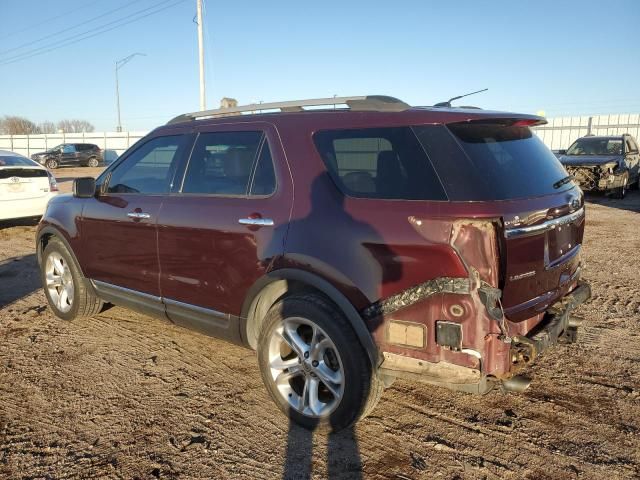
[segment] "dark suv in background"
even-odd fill
[[[624,198],[629,187],[637,189],[640,185],[640,155],[635,138],[628,134],[620,136],[586,136],[578,139],[565,151],[561,150],[559,158],[562,163],[584,191],[599,191],[611,194],[618,198]]]
[[[366,96],[255,105],[181,115],[139,141],[97,178],[76,179],[73,193],[52,199],[37,231],[37,251],[45,294],[55,315],[67,320],[94,315],[109,301],[257,350],[258,363],[267,389],[281,410],[302,425],[342,429],[372,411],[384,388],[399,376],[465,392],[486,393],[497,385],[511,391],[526,389],[530,380],[519,374],[546,348],[561,340],[574,341],[577,323],[570,312],[591,296],[589,286],[580,281],[582,241],[585,221],[583,194],[556,158],[529,129],[546,121],[535,116],[468,109],[412,107],[392,97]]]
[[[96,144],[80,143],[66,143],[57,146],[46,151],[31,155],[31,159],[45,166],[50,169],[54,169],[60,166],[79,166],[98,167],[103,161],[103,154],[100,148]]]

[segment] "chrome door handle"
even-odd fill
[[[274,221],[272,219],[266,218],[241,218],[237,221],[243,225],[258,226],[272,226],[274,225]]]
[[[136,219],[148,219],[152,216],[150,214],[141,212],[130,212],[126,214],[128,217]]]

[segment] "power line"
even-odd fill
[[[42,42],[42,41],[77,28],[94,21],[112,14],[113,13],[126,8],[135,3],[142,1],[143,0],[133,0],[118,7],[79,23],[31,41],[6,50],[0,51],[0,56],[13,51],[18,50],[31,45]]]
[[[99,35],[148,17],[184,2],[186,0],[178,0],[178,1],[135,18],[130,18],[148,10],[151,8],[147,8],[133,14],[98,27],[99,31],[93,29],[53,43],[57,46],[47,47],[40,47],[31,51],[12,57],[0,61],[0,66],[11,64],[65,47]],[[158,5],[161,5],[171,0],[165,0]],[[119,23],[109,28],[104,28],[115,23]],[[131,19],[127,21],[123,21],[129,18]]]
[[[53,21],[89,7],[101,2],[103,0],[97,0],[73,9],[64,12],[58,15],[49,18],[35,24],[32,24],[24,28],[10,32],[4,35],[0,36],[0,39],[4,39],[33,29]]]

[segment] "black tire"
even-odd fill
[[[88,159],[87,164],[86,166],[89,167],[94,168],[99,166],[99,161],[96,157],[92,157]]]
[[[59,164],[57,160],[52,158],[46,160],[45,165],[48,169],[54,169],[58,168]]]
[[[624,199],[626,195],[628,182],[628,173],[626,173],[624,177],[623,185],[620,187],[614,189],[613,192],[612,196],[617,199]]]
[[[62,241],[54,237],[50,239],[45,248],[42,255],[41,272],[41,279],[46,298],[52,311],[58,318],[69,321],[79,318],[86,318],[91,317],[100,312],[103,306],[103,301],[97,297],[91,288],[87,286],[86,281],[74,259]],[[65,265],[69,268],[74,291],[73,299],[70,309],[66,312],[59,309],[52,298],[48,288],[46,275],[47,261],[52,254],[58,254],[64,261]]]
[[[367,354],[344,315],[329,301],[320,295],[312,294],[299,294],[284,298],[275,304],[268,312],[262,325],[258,342],[258,360],[264,383],[272,398],[283,413],[296,423],[308,429],[316,429],[338,431],[348,427],[369,414],[377,404],[383,392],[384,385],[372,366]],[[323,330],[333,343],[342,362],[344,388],[342,396],[334,410],[325,417],[317,417],[306,415],[292,407],[278,388],[271,372],[269,356],[269,346],[275,331],[288,318],[299,318],[308,319]]]

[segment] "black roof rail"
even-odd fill
[[[204,118],[211,118],[247,114],[273,113],[273,111],[286,112],[296,112],[305,111],[305,107],[339,107],[340,110],[347,109],[354,111],[366,111],[399,112],[412,108],[408,104],[394,97],[378,95],[366,96],[336,97],[277,102],[253,104],[188,113],[180,115],[169,121],[167,125],[186,122]]]

